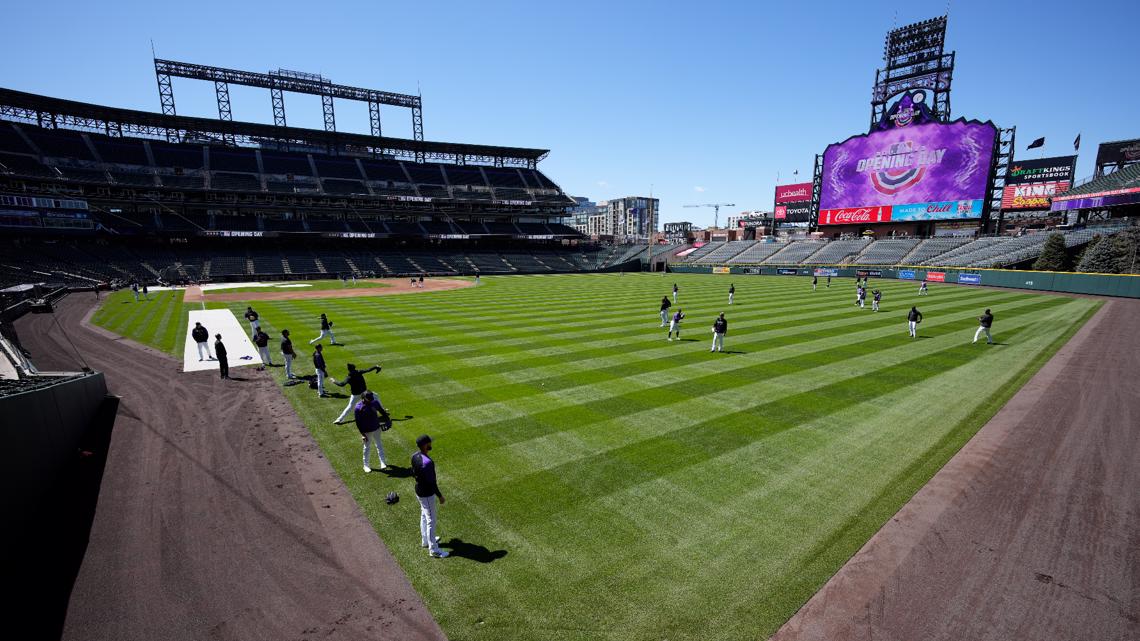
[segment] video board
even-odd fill
[[[997,129],[992,123],[960,120],[949,123],[924,123],[873,132],[830,145],[824,152],[819,219],[820,225],[966,219],[981,218],[992,168]]]

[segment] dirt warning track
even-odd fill
[[[195,286],[187,288],[184,295],[184,302],[218,301],[216,302],[273,301],[364,297],[451,290],[474,286],[472,281],[457,279],[425,279],[423,288],[411,286],[410,280],[397,278],[385,281],[360,281],[359,285],[337,289],[310,290],[303,288],[282,288],[263,291],[229,292],[222,290],[202,292],[201,288]],[[366,286],[371,282],[385,282],[384,286]]]
[[[105,372],[110,392],[121,397],[87,549],[70,595],[62,638],[89,641],[227,639],[376,639],[443,640],[444,635],[272,379],[263,372],[234,371],[235,380],[222,382],[214,372],[182,373],[180,361],[83,323],[93,300],[73,295],[63,300],[55,315],[92,368]],[[21,337],[40,368],[75,370],[75,359],[63,333],[55,329],[50,315],[30,315],[19,321]],[[376,491],[392,489],[378,473]],[[416,522],[407,523],[409,539],[416,537]]]
[[[1140,385],[1137,376],[1140,371],[1140,300],[1110,300],[978,433],[772,638],[777,641],[824,640],[908,641],[961,640],[1081,640],[1120,641],[1140,639]]]

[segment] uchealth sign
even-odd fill
[[[945,282],[945,273],[940,271],[927,271],[925,279],[932,282]]]
[[[838,268],[815,268],[814,273],[815,276],[837,277],[839,272]]]
[[[797,184],[783,185],[776,186],[775,205],[784,204],[792,202],[812,201],[813,182],[806,182]]]

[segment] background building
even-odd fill
[[[575,197],[578,204],[570,213],[568,224],[578,231],[588,235],[612,237],[615,243],[646,242],[649,235],[657,231],[659,215],[659,199],[644,197],[629,196],[592,204],[587,198]]]

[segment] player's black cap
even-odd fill
[[[431,436],[424,434],[416,438],[416,443],[417,447],[422,447],[422,446],[432,442]]]

